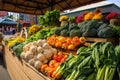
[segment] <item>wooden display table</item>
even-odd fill
[[[45,76],[34,68],[24,61],[21,62],[17,57],[13,55],[11,51],[9,50],[10,49],[5,46],[5,51],[4,58],[6,66],[6,67],[11,78],[11,80],[51,80],[49,78]]]

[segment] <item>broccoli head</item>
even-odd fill
[[[69,31],[71,31],[73,29],[79,29],[79,27],[74,23],[73,23],[69,25]]]
[[[114,36],[115,35],[115,31],[112,27],[108,26],[109,27],[104,28],[100,30],[99,29],[98,35],[99,37],[104,38],[109,38]]]
[[[54,34],[59,35],[60,35],[61,29],[60,28],[56,28],[54,31]]]
[[[79,29],[72,29],[70,32],[69,36],[72,37],[76,36],[80,37],[81,35],[81,33]]]
[[[61,25],[61,30],[67,29],[68,31],[69,26],[70,25],[66,24],[62,26]]]
[[[69,35],[69,31],[68,33],[67,29],[65,29],[61,31],[60,34],[62,36],[63,36],[67,37]]]

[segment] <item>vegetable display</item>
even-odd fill
[[[97,9],[93,12],[85,12],[82,17],[81,15],[75,18],[74,16],[69,17],[67,16],[60,16],[60,15],[59,11],[55,10],[46,12],[45,15],[39,17],[39,23],[43,26],[38,25],[34,25],[30,27],[28,31],[29,37],[26,39],[18,37],[10,41],[8,41],[8,45],[7,46],[13,50],[14,54],[27,62],[32,66],[36,68],[39,71],[48,77],[53,80],[120,80],[120,45],[114,46],[113,46],[111,42],[95,42],[89,46],[85,48],[84,44],[87,40],[86,39],[90,37],[90,38],[94,37],[104,38],[108,38],[119,37],[120,35],[120,26],[111,25],[104,23],[101,21],[103,16],[101,11],[99,10],[101,9]],[[105,18],[108,20],[114,17],[118,16],[119,15],[115,13],[111,13]],[[59,27],[54,27],[59,24],[59,20],[60,22],[64,21],[68,21],[72,23],[67,24],[65,24]],[[74,24],[73,22],[77,21]],[[48,27],[48,26],[52,26],[53,27]]]
[[[63,49],[61,48],[65,49],[72,50],[75,50],[78,46],[82,46],[86,40],[84,37],[80,37],[80,38],[76,36],[72,38],[68,37],[58,36],[54,35],[52,36],[47,38],[48,45],[49,44],[53,46],[54,47]]]
[[[82,34],[82,36],[87,37],[96,37],[105,38],[109,38],[114,37],[114,36],[116,33],[112,26],[101,22],[99,22],[95,20],[91,20],[89,21],[83,22],[79,24],[80,30]]]
[[[39,40],[40,39],[45,39],[49,36],[53,35],[54,33],[54,28],[49,28],[51,29],[47,28],[44,28],[42,29],[35,34],[29,37],[25,40],[26,41],[22,43],[17,45],[17,46],[14,47],[16,48],[12,47],[14,48],[13,51],[14,51],[17,56],[18,54],[18,57],[20,57],[20,53],[21,54],[23,50],[23,46],[24,46],[29,43],[35,41]]]
[[[60,36],[68,37],[72,37],[76,36],[80,37],[81,36],[81,32],[78,26],[74,23],[73,23],[69,25],[63,25],[63,26],[59,28],[55,28],[54,34],[59,35],[57,36],[61,35]]]
[[[119,70],[120,60],[119,61],[120,56],[119,53],[120,55],[119,49],[120,51],[120,46],[114,47],[110,42],[102,43],[101,43],[97,42],[99,43],[94,43],[89,47],[82,47],[77,51],[77,55],[75,56],[69,55],[65,62],[64,62],[56,69],[54,77],[55,79],[60,80],[64,79],[65,80],[116,80],[120,79],[120,75],[118,74],[120,74]]]
[[[42,26],[38,25],[32,25],[28,30],[28,34],[29,36],[35,34],[37,32],[41,29],[42,29]]]
[[[46,63],[48,63],[48,61],[52,58],[53,54],[56,54],[57,52],[57,50],[56,49],[51,47],[46,41],[47,40],[39,40],[37,41],[31,42],[26,45],[23,47],[23,51],[20,56],[22,56],[20,57],[29,63],[29,64],[33,66],[37,69],[40,70],[41,66]]]

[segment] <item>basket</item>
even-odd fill
[[[120,26],[120,19],[110,19],[110,25],[113,25]]]

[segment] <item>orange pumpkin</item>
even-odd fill
[[[41,72],[44,72],[45,70],[45,68],[49,67],[47,66],[49,65],[45,64],[41,66]]]
[[[74,50],[75,48],[76,47],[72,44],[71,43],[68,47],[69,50]]]
[[[66,41],[67,44],[71,44],[72,40],[71,38],[67,38]]]
[[[68,44],[67,43],[63,43],[62,46],[63,49],[67,49],[68,48]]]
[[[62,36],[59,36],[58,40],[62,43],[65,42],[66,38]]]
[[[85,37],[80,37],[79,39],[80,43],[85,43],[86,40]]]
[[[55,67],[55,63],[57,63],[57,61],[55,60],[51,60],[49,63],[49,67],[53,67],[51,68]]]
[[[61,42],[56,42],[55,45],[56,46],[54,47],[61,48],[62,44]]]

